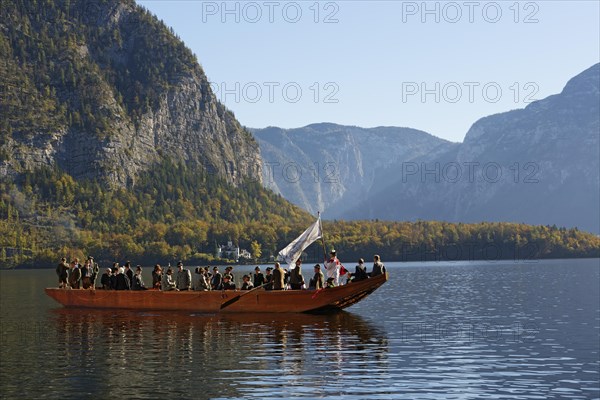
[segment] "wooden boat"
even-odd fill
[[[162,291],[158,290],[130,291],[45,288],[46,293],[59,303],[66,307],[98,308],[107,309],[162,310],[175,310],[205,313],[327,313],[339,311],[352,305],[363,299],[387,281],[388,277],[387,273],[375,277],[341,286],[317,290],[298,290],[268,291],[261,287],[248,291]]]

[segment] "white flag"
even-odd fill
[[[279,252],[279,259],[289,264],[290,269],[295,267],[294,263],[299,258],[304,250],[315,241],[322,237],[321,224],[320,217],[317,221],[308,228],[297,238],[289,244],[284,249]]]

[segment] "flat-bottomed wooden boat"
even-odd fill
[[[375,277],[341,286],[317,290],[293,290],[269,291],[259,288],[249,291],[166,291],[154,290],[130,291],[45,288],[46,293],[59,303],[66,307],[147,310],[172,310],[211,313],[317,313],[335,312],[351,306],[364,298],[386,282],[388,278],[387,273]]]

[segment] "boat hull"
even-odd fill
[[[258,289],[251,292],[237,291],[171,291],[165,292],[158,290],[132,291],[64,289],[45,288],[47,295],[66,307],[116,309],[151,310],[172,310],[208,313],[239,313],[243,312],[260,313],[325,313],[339,311],[356,303],[371,293],[388,280],[387,273],[376,277],[342,286],[318,290],[299,290],[269,291]]]

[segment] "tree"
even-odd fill
[[[257,260],[261,257],[262,253],[261,246],[257,241],[252,241],[250,245],[251,251],[251,253],[254,259]]]

